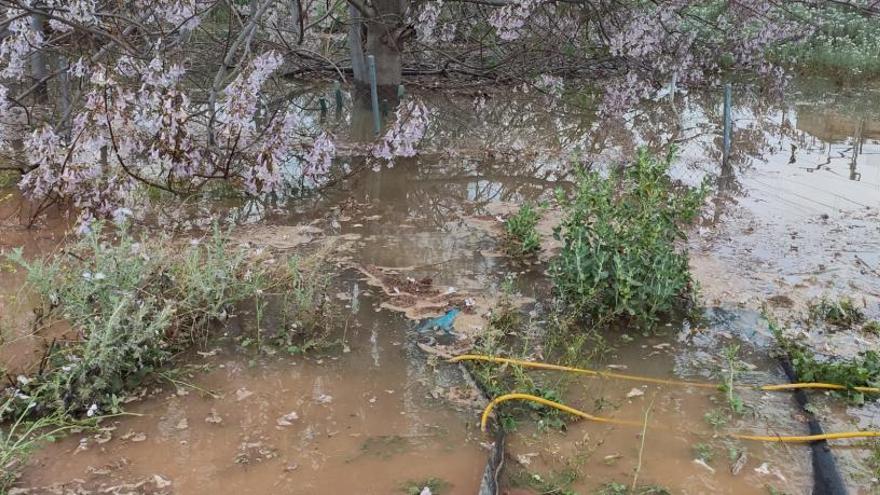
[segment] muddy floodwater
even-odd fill
[[[450,353],[465,351],[478,339],[505,279],[513,274],[523,314],[540,328],[550,294],[544,263],[516,264],[504,257],[500,245],[500,221],[523,202],[551,200],[554,189],[571,187],[573,162],[606,166],[630,158],[641,145],[658,150],[674,141],[679,151],[674,176],[692,185],[708,179],[712,191],[704,214],[687,241],[705,315],[700,325],[673,321],[653,336],[616,332],[606,336],[610,349],[596,367],[661,378],[719,383],[728,366],[719,349],[739,343],[743,386],[788,381],[770,354],[773,342],[761,308],[791,317],[821,295],[851,295],[863,302],[869,318],[880,314],[880,90],[849,91],[817,82],[793,86],[781,101],[743,87],[735,90],[733,152],[728,165],[721,167],[721,92],[702,92],[651,101],[621,117],[603,118],[574,95],[557,101],[524,89],[505,93],[418,94],[432,111],[432,123],[419,156],[378,167],[354,147],[341,146],[337,165],[344,170],[362,169],[317,194],[269,212],[250,204],[236,205],[233,215],[247,220],[238,239],[256,248],[299,249],[332,242],[339,275],[333,285],[346,324],[332,336],[337,344],[315,354],[265,356],[240,348],[230,334],[187,358],[190,373],[146,390],[125,408],[133,415],[105,422],[101,432],[71,435],[36,451],[18,484],[24,493],[164,493],[195,494],[282,493],[417,493],[432,480],[435,494],[477,494],[493,438],[478,429],[482,400],[460,371],[417,345],[435,342],[415,329],[419,319],[439,316],[451,300],[475,308],[455,321]],[[612,484],[664,487],[669,493],[811,493],[812,479],[808,446],[730,440],[724,432],[770,435],[804,435],[806,420],[789,395],[741,389],[746,411],[723,425],[710,426],[707,416],[728,406],[719,390],[579,378],[566,389],[565,403],[597,415],[647,423],[648,429],[574,421],[562,429],[523,419],[507,436],[502,488],[511,494],[530,493],[536,482],[554,482],[573,493],[598,493]],[[0,248],[23,246],[31,256],[58,248],[67,221],[61,218],[24,230],[15,198],[5,200]],[[820,396],[819,414],[828,431],[880,428],[880,409],[875,402],[854,408]],[[800,338],[825,355],[850,355],[879,346],[876,336],[840,332],[828,334],[804,328]],[[26,368],[51,337],[15,327],[0,349],[5,368]],[[876,493],[879,485],[862,461],[867,451],[839,442],[832,448],[853,493]],[[0,311],[27,314],[20,296],[21,275],[2,271]],[[434,301],[404,299],[394,281],[430,280]],[[325,121],[343,140],[359,134],[357,120],[347,114]]]

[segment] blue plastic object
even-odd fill
[[[416,330],[421,333],[432,331],[442,331],[447,334],[452,334],[454,320],[460,312],[458,308],[453,308],[443,315],[438,317],[425,320],[421,323],[419,325]]]

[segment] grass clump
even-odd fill
[[[865,319],[864,313],[852,299],[846,297],[836,300],[832,300],[824,297],[817,301],[809,304],[808,311],[809,320],[814,323],[824,322],[842,328],[851,327],[862,323]]]
[[[601,321],[623,318],[647,327],[655,325],[660,316],[672,312],[680,302],[689,301],[693,295],[693,285],[689,270],[687,254],[676,243],[686,238],[683,227],[697,219],[705,196],[706,186],[696,189],[677,184],[667,175],[674,155],[658,158],[641,149],[635,162],[629,166],[613,170],[607,178],[594,171],[581,173],[573,198],[560,194],[559,200],[566,209],[566,216],[556,235],[564,245],[550,267],[554,283],[561,298],[579,315]]]
[[[539,212],[534,206],[529,203],[525,203],[518,212],[505,221],[505,231],[507,239],[506,248],[507,252],[513,256],[518,257],[530,256],[540,250],[540,237],[536,229],[540,217]]]

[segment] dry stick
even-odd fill
[[[640,471],[642,464],[642,460],[645,442],[646,433],[650,411],[653,405],[655,399],[653,397],[650,403],[649,403],[645,413],[641,437],[641,441],[638,456],[638,460],[631,487],[631,493],[636,493],[636,488]]]

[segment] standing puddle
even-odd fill
[[[77,494],[147,479],[155,489],[155,475],[172,484],[158,491],[193,494],[286,493],[406,493],[404,487],[440,479],[455,493],[476,493],[487,456],[473,411],[459,412],[442,398],[434,399],[436,387],[457,382],[453,367],[436,374],[405,334],[410,323],[388,312],[374,312],[366,297],[354,326],[348,329],[349,353],[320,358],[293,358],[271,357],[249,363],[241,350],[227,349],[195,362],[210,368],[210,372],[195,374],[191,382],[220,396],[214,399],[190,387],[164,388],[128,409],[139,416],[106,423],[109,433],[68,438],[38,451],[23,479],[23,486],[42,487],[36,493],[47,493],[50,485],[60,482]]]

